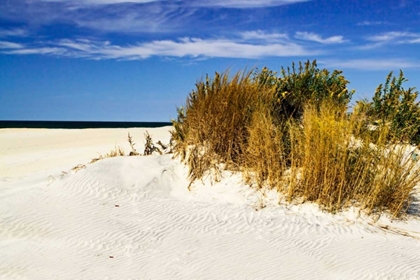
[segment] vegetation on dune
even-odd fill
[[[345,111],[337,111],[336,107],[327,103],[322,105],[321,110],[317,110],[310,106],[306,107],[301,122],[291,128],[292,140],[290,175],[283,189],[289,199],[301,197],[310,201],[315,201],[330,210],[334,211],[356,203],[370,212],[374,210],[389,210],[394,216],[398,216],[408,205],[407,203],[410,193],[420,180],[419,174],[413,172],[417,162],[409,157],[403,145],[391,145],[388,139],[392,133],[386,125],[377,127],[375,133],[370,133],[360,121],[361,116],[357,114],[348,115]]]
[[[165,145],[160,141],[156,142],[156,146],[153,141],[152,137],[147,130],[144,135],[145,139],[145,144],[144,149],[143,156],[155,155],[157,154],[161,155],[165,154],[172,153],[170,148],[171,144]],[[126,156],[125,152],[122,148],[118,146],[106,154],[102,154],[97,157],[92,159],[89,164],[91,164],[103,159],[115,157]],[[136,144],[133,139],[129,132],[128,134],[128,142],[130,146],[131,150],[128,156],[141,156],[141,154],[136,150],[135,146]],[[87,167],[83,164],[79,164],[71,169],[76,172]]]
[[[398,77],[392,76],[392,72],[387,76],[385,84],[380,84],[376,90],[372,101],[365,100],[357,102],[356,110],[365,112],[368,117],[368,122],[389,126],[390,130],[389,139],[392,142],[406,142],[417,145],[420,145],[420,106],[417,100],[418,92],[413,88],[403,89],[402,84],[408,80],[404,76],[401,70]]]
[[[347,89],[348,82],[339,70],[331,71],[318,68],[316,62],[308,62],[289,68],[281,68],[280,75],[267,69],[239,72],[231,76],[226,72],[198,82],[195,89],[189,94],[184,108],[178,108],[178,118],[173,121],[172,141],[174,153],[187,163],[191,182],[198,180],[210,172],[217,180],[223,170],[242,171],[247,183],[261,187],[266,186],[276,188],[290,200],[298,198],[316,202],[332,212],[354,204],[371,211],[386,210],[396,216],[403,213],[408,204],[410,194],[420,179],[414,168],[417,162],[406,156],[404,143],[420,143],[419,122],[420,107],[416,102],[417,92],[413,89],[404,90],[402,84],[405,80],[401,71],[399,78],[392,78],[392,73],[388,76],[385,84],[379,86],[372,101],[360,101],[352,113],[347,112],[353,92]]]
[[[102,159],[106,158],[122,156],[125,156],[125,154],[124,150],[120,147],[115,147],[114,149],[104,155],[99,155],[99,157],[92,159],[90,163],[93,163]]]

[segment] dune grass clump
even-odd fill
[[[409,134],[397,141],[400,135],[395,133],[395,127],[389,125],[389,120],[376,123],[377,114],[370,103],[351,114],[347,112],[353,92],[347,89],[348,82],[340,71],[329,72],[325,69],[318,69],[316,62],[309,62],[281,70],[280,75],[265,68],[260,71],[239,72],[230,77],[228,72],[198,82],[188,97],[185,107],[178,109],[178,117],[173,123],[172,139],[174,152],[189,166],[189,174],[191,183],[210,173],[217,180],[223,170],[241,171],[247,183],[261,187],[277,188],[290,200],[300,199],[316,202],[324,208],[334,212],[350,205],[357,205],[369,211],[386,210],[396,217],[407,207],[410,194],[420,179],[419,173],[414,172],[416,164],[407,154],[404,143],[410,143]],[[405,107],[404,116],[411,116],[409,111],[416,112],[418,108],[410,95],[411,108]],[[397,90],[387,90],[388,81],[382,92],[386,95]],[[399,90],[407,95],[413,94],[412,90],[403,91],[399,83]],[[391,88],[396,88],[396,82],[392,81]]]
[[[252,185],[253,184],[260,188],[265,185],[269,185],[272,187],[280,187],[284,171],[287,169],[287,159],[288,157],[287,150],[284,144],[285,132],[286,132],[283,127],[274,125],[273,116],[266,110],[262,110],[254,113],[247,129],[247,144],[244,156],[244,161],[242,170],[245,176],[246,182]]]
[[[206,171],[213,170],[217,172],[218,164],[223,163],[226,168],[237,169],[243,165],[247,147],[248,129],[252,120],[253,113],[264,104],[272,101],[275,93],[273,87],[267,87],[262,83],[257,82],[252,75],[252,71],[246,72],[237,72],[231,79],[228,72],[221,74],[216,73],[214,79],[207,79],[196,84],[196,90],[192,91],[187,100],[186,108],[178,109],[178,121],[173,121],[174,129],[172,136],[174,143],[174,152],[187,162],[190,167],[190,177],[192,181],[201,178]]]
[[[291,125],[292,145],[291,164],[290,169],[291,173],[287,182],[283,188],[289,200],[297,197],[316,202],[331,211],[336,211],[348,206],[355,204],[369,212],[377,210],[387,210],[394,216],[398,216],[408,205],[408,198],[413,189],[420,182],[420,176],[414,171],[417,163],[409,156],[405,147],[401,145],[390,145],[388,140],[392,131],[386,126],[380,126],[376,128],[375,135],[366,131],[357,114],[349,115],[344,111],[337,111],[335,106],[330,104],[323,104],[319,111],[309,106],[304,111],[301,125]]]
[[[162,154],[172,152],[168,148],[169,145],[165,145],[159,140],[156,144],[160,146],[161,148],[155,145],[151,135],[146,131],[144,135],[145,139],[145,145],[143,155],[146,156],[156,154],[162,155]],[[118,146],[113,149],[109,152],[103,155],[99,155],[97,158],[92,159],[90,163],[93,163],[102,159],[121,156],[125,156],[126,154],[122,148]],[[128,132],[128,137],[127,139],[131,149],[129,156],[141,156],[141,154],[137,151],[135,147],[136,143],[134,141],[132,136]]]
[[[90,163],[93,163],[102,159],[107,158],[122,156],[125,156],[125,154],[124,150],[120,147],[115,147],[114,149],[107,153],[96,158],[92,159]]]
[[[195,89],[188,96],[185,108],[178,108],[178,119],[173,121],[174,130],[171,135],[174,142],[174,152],[189,164],[191,182],[201,178],[206,172],[213,171],[216,175],[220,173],[219,167],[234,170],[253,170],[248,175],[255,174],[254,178],[260,187],[266,182],[276,183],[290,163],[290,134],[286,124],[292,119],[298,120],[301,116],[304,104],[309,103],[319,106],[322,101],[333,99],[338,106],[345,106],[352,94],[346,87],[347,82],[338,70],[330,74],[330,71],[317,69],[316,62],[300,63],[297,70],[294,65],[286,70],[282,68],[280,78],[274,72],[264,68],[260,71],[238,72],[230,78],[228,72],[220,74],[216,73],[215,78],[197,82]]]
[[[143,154],[144,156],[153,155],[153,153],[157,153],[161,155],[163,154],[162,150],[159,147],[155,146],[155,145],[151,136],[147,130],[144,135],[145,135],[145,146]],[[161,144],[159,145],[163,146]],[[160,141],[158,142],[161,143]]]

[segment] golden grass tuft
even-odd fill
[[[90,163],[93,163],[100,160],[105,158],[109,158],[121,156],[125,156],[125,154],[124,150],[120,147],[115,147],[114,149],[104,155],[100,155],[99,157],[92,159]]]
[[[407,156],[408,145],[394,145],[395,141],[389,141],[392,135],[388,124],[382,124],[372,127],[363,109],[347,114],[347,104],[343,100],[333,94],[306,100],[301,96],[302,104],[302,114],[295,118],[290,113],[283,114],[290,104],[285,101],[271,74],[264,71],[256,77],[251,72],[238,72],[229,79],[229,73],[216,74],[214,78],[198,82],[194,91],[188,96],[185,108],[178,109],[178,119],[173,122],[172,140],[174,153],[188,165],[190,182],[200,179],[206,174],[212,174],[217,181],[224,170],[242,171],[245,181],[260,188],[266,186],[277,189],[285,195],[289,201],[300,199],[317,203],[325,209],[334,212],[352,205],[358,206],[370,212],[387,211],[394,216],[400,215],[408,207],[410,194],[420,181],[420,175],[417,171],[416,161]],[[307,81],[303,84],[296,75],[295,90],[312,83]],[[335,74],[332,80],[337,78],[341,92],[347,92],[345,85]],[[313,88],[317,88],[317,75],[313,75]],[[300,90],[286,94],[301,94]]]
[[[162,149],[156,146],[155,145],[151,136],[147,130],[144,135],[145,137],[145,147],[143,155],[147,156],[156,153],[161,155],[165,153],[169,153],[172,152],[167,150],[169,145],[165,145],[160,141],[156,142]],[[107,158],[122,156],[126,155],[123,149],[118,146],[109,152],[96,158],[92,159],[90,163],[93,163],[102,159]],[[136,144],[129,132],[127,139],[131,148],[129,156],[138,156],[142,155],[134,148]]]
[[[135,146],[135,143],[130,134],[129,132],[128,134],[128,141],[131,148],[131,153],[130,151],[129,156],[136,156],[140,155],[137,151],[134,146]]]
[[[284,131],[281,127],[274,125],[273,118],[268,110],[256,111],[252,116],[252,120],[247,128],[248,136],[244,157],[244,164],[246,167],[243,171],[248,183],[252,184],[253,181],[260,188],[267,184],[272,187],[278,187],[282,180],[284,171],[287,170],[285,148],[282,144],[283,135]]]
[[[272,102],[274,91],[260,86],[251,79],[252,70],[248,72],[237,72],[230,80],[228,71],[222,74],[216,73],[215,78],[211,80],[207,78],[205,82],[201,81],[196,86],[196,90],[191,93],[187,100],[187,106],[188,118],[184,118],[186,113],[183,108],[178,110],[178,120],[173,122],[175,131],[171,134],[174,141],[174,152],[188,163],[190,167],[190,179],[193,181],[202,177],[207,170],[218,169],[218,165],[222,163],[229,169],[238,169],[243,163],[243,156],[247,146],[249,124],[252,120],[252,115],[259,103]]]
[[[406,206],[409,195],[420,180],[420,176],[415,172],[416,162],[409,157],[403,145],[391,145],[387,143],[389,129],[385,126],[377,127],[375,134],[367,133],[360,121],[361,116],[354,114],[350,117],[330,104],[323,104],[320,112],[309,106],[304,111],[302,126],[292,126],[292,132],[291,174],[286,190],[289,201],[298,196],[307,200],[316,202],[332,212],[355,203],[370,212],[377,210],[387,210],[394,216],[399,215]]]

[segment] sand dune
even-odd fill
[[[414,207],[411,216],[402,221],[391,221],[384,216],[375,223],[368,216],[357,217],[357,210],[333,215],[321,211],[311,204],[289,205],[278,203],[281,197],[273,191],[257,191],[243,185],[239,176],[226,173],[222,181],[214,184],[207,181],[196,182],[188,192],[187,171],[181,163],[170,155],[141,157],[120,157],[101,160],[76,172],[69,169],[113,148],[115,144],[125,146],[127,132],[132,133],[141,150],[143,129],[79,131],[0,130],[0,279],[420,279],[420,210]],[[148,129],[156,140],[169,140],[168,128]]]

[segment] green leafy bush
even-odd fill
[[[371,125],[388,126],[391,132],[389,136],[391,142],[406,142],[418,145],[420,144],[420,109],[419,102],[417,102],[418,92],[413,88],[404,89],[402,85],[408,80],[404,76],[401,70],[399,77],[392,76],[392,72],[387,76],[385,84],[380,84],[376,90],[372,102],[365,101],[359,102],[356,107],[356,111],[364,111],[367,116],[367,122]]]
[[[334,70],[332,73],[326,69],[318,69],[316,61],[310,62],[308,61],[303,64],[299,61],[299,68],[295,69],[295,64],[292,64],[292,68],[281,68],[281,74],[276,85],[277,99],[278,99],[277,116],[282,119],[287,119],[291,118],[296,119],[302,118],[304,106],[308,104],[312,104],[319,109],[319,105],[326,100],[329,100],[338,106],[347,106],[354,92],[347,89],[348,82],[342,74],[342,71]]]

